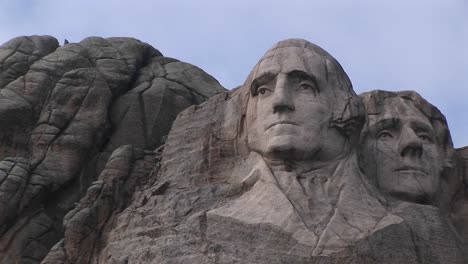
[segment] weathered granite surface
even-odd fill
[[[125,207],[135,185],[145,181],[148,174],[156,162],[154,150],[160,146],[179,112],[191,105],[201,103],[209,97],[225,90],[214,78],[192,65],[162,56],[160,52],[147,44],[131,38],[88,38],[79,43],[71,43],[59,47],[57,40],[48,36],[18,37],[0,46],[0,253],[0,263],[40,263],[52,246],[62,238],[73,236],[74,243],[85,243],[77,248],[81,258],[85,258],[86,248],[91,253],[95,246],[88,241],[98,241],[101,237],[100,229],[116,214]],[[93,190],[101,195],[98,199],[92,195]]]
[[[12,40],[0,48],[1,69],[0,112],[1,131],[0,198],[0,263],[360,263],[467,263],[468,215],[468,148],[454,149],[445,118],[439,110],[414,92],[373,91],[356,96],[348,77],[337,61],[323,49],[307,41],[295,39],[279,42],[263,56],[240,87],[227,92],[210,76],[194,66],[164,57],[156,49],[134,39],[112,38],[91,38],[59,47],[55,39],[48,37],[31,37]]]
[[[468,248],[468,147],[464,147],[462,148],[456,149],[457,163],[458,161],[457,172],[459,182],[463,183],[454,185],[456,192],[455,196],[451,197],[449,205],[447,209],[449,213],[451,219],[457,232],[465,243],[465,248]]]

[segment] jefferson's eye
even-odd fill
[[[380,139],[385,139],[383,140],[393,138],[393,135],[387,130],[383,130],[381,131],[377,134],[377,138]]]
[[[424,133],[420,133],[419,135],[418,133],[418,136],[421,140],[429,142],[431,142],[431,139],[429,135]]]

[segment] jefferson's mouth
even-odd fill
[[[395,169],[395,171],[416,171],[426,174],[428,173],[423,169],[424,168],[412,166],[406,165],[407,166],[403,166],[399,168]]]
[[[291,121],[283,120],[285,121],[279,121],[275,122],[268,126],[267,126],[266,130],[267,130],[272,127],[276,125],[282,124],[286,124],[293,125],[297,126],[297,124]]]

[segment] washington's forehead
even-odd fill
[[[303,71],[314,75],[317,77],[325,76],[326,67],[324,58],[320,55],[310,50],[299,47],[280,47],[271,50],[266,54],[262,58],[256,67],[256,72],[255,76],[260,76],[267,72],[276,74],[281,73],[288,73],[295,70]]]

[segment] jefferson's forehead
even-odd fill
[[[424,123],[431,127],[433,127],[428,117],[423,114],[412,102],[412,101],[404,99],[400,97],[391,97],[393,98],[388,98],[383,101],[383,111],[377,116],[371,117],[373,116],[369,116],[369,120],[371,125],[377,123],[382,120],[388,120],[392,119],[397,120],[416,120],[421,123]]]
[[[264,55],[254,69],[254,78],[262,75],[266,73],[271,73],[275,74],[282,73],[288,73],[297,70],[305,72],[317,77],[318,78],[326,78],[326,66],[325,59],[320,55],[308,49],[301,47],[280,47],[269,51],[266,55]]]

